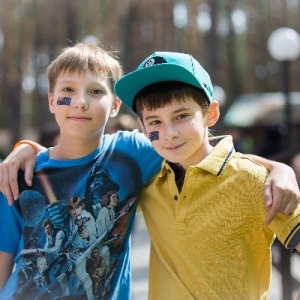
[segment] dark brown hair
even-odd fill
[[[197,88],[185,83],[174,81],[164,81],[166,82],[161,82],[150,85],[141,90],[137,95],[134,101],[134,108],[138,115],[142,118],[142,111],[145,107],[148,110],[154,110],[163,107],[170,104],[174,101],[184,102],[191,99],[198,103],[202,109],[204,114],[207,112],[209,106],[209,102],[204,92]]]

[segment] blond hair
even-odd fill
[[[88,70],[103,77],[107,77],[112,92],[114,92],[113,88],[116,81],[122,77],[123,75],[122,67],[116,57],[113,56],[113,54],[97,46],[90,44],[83,44],[79,43],[69,47],[63,48],[59,56],[54,60],[50,64],[47,69],[47,72],[49,84],[49,91],[53,92],[56,82],[57,78],[61,72],[67,71],[74,72],[84,72]]]

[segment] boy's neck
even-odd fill
[[[77,159],[88,155],[94,151],[100,146],[101,142],[101,137],[97,138],[99,139],[94,139],[93,141],[89,141],[77,139],[72,141],[65,141],[61,139],[59,143],[57,145],[50,149],[49,153],[49,157],[55,159],[66,159],[64,160],[73,159]]]
[[[181,192],[184,181],[186,171],[185,170],[180,164],[174,163],[169,162],[170,167],[173,169],[175,175],[175,179],[176,185],[178,189],[179,192]]]
[[[189,167],[198,165],[199,163],[207,157],[213,148],[214,147],[210,145],[208,140],[205,141],[204,140],[201,146],[198,150],[196,154],[195,154],[190,158],[188,160],[184,160],[179,162],[180,166],[186,171],[187,171]]]

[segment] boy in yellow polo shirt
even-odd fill
[[[145,187],[140,198],[140,203],[151,238],[149,298],[154,300],[167,299],[266,299],[270,283],[271,261],[271,246],[276,236],[284,246],[292,250],[300,250],[300,207],[291,215],[278,214],[270,224],[266,225],[264,221],[267,215],[263,194],[265,181],[268,175],[267,169],[234,150],[232,138],[228,136],[209,138],[209,127],[215,125],[219,118],[219,105],[213,98],[213,88],[209,75],[191,55],[181,53],[163,52],[155,52],[140,64],[137,69],[117,81],[115,91],[122,101],[138,114],[141,128],[159,154],[165,158],[160,172]]]

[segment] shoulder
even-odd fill
[[[137,145],[141,147],[144,146],[148,147],[152,147],[150,141],[141,133],[137,130],[132,130],[134,131],[117,131],[116,133],[112,134],[105,134],[103,137],[103,141],[105,144],[116,143],[120,144],[125,143],[132,143]]]
[[[231,136],[221,136],[219,137],[215,137],[210,139],[210,144],[215,147],[209,154],[198,166],[207,171],[217,176],[227,177],[230,176],[235,176],[242,177],[243,175],[247,176],[255,174],[262,175],[263,178],[267,173],[267,169],[255,162],[245,155],[241,153],[235,151]]]
[[[145,184],[153,175],[159,171],[162,162],[162,158],[157,154],[148,138],[147,138],[141,133],[137,129],[132,131],[119,131],[114,134],[110,135],[104,135],[103,140],[103,145],[104,149],[111,153],[111,157],[115,157],[117,155],[116,161],[120,161],[121,157],[126,157],[127,161],[131,160],[134,164],[138,165],[141,171],[142,177],[142,182]],[[126,164],[123,158],[122,165]]]
[[[242,170],[248,173],[254,173],[256,172],[261,174],[264,175],[268,174],[268,172],[267,168],[260,164],[254,161],[250,158],[244,154],[237,152],[235,152],[232,156],[229,162],[230,164],[233,168],[237,168],[238,170]]]
[[[265,167],[257,163],[245,155],[238,152],[235,152],[229,160],[228,162],[227,171],[228,174],[236,174],[239,182],[245,181],[248,187],[254,186],[258,187],[263,187],[268,176],[269,172]]]
[[[154,159],[155,157],[161,163],[162,160],[153,148],[151,142],[141,133],[137,129],[132,131],[119,131],[113,134],[103,136],[103,149],[118,150],[125,154],[138,160],[142,160],[146,159],[150,157]]]
[[[43,164],[48,163],[49,159],[49,150],[50,148],[44,150],[39,152],[37,156],[36,165],[37,168],[38,166]]]

